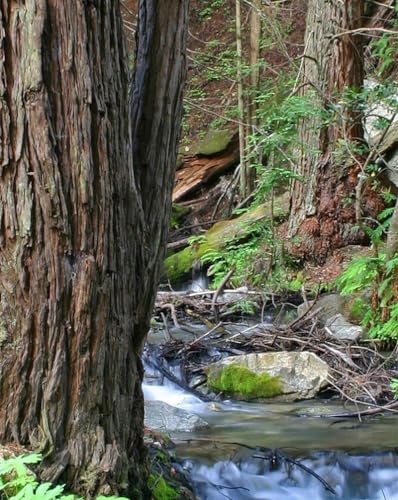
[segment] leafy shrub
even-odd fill
[[[360,257],[353,260],[336,281],[343,295],[350,295],[367,289],[371,291],[371,304],[362,303],[364,316],[361,324],[367,328],[370,337],[385,340],[398,340],[398,255],[388,258],[386,253],[379,251],[383,236],[387,233],[393,209],[389,208],[378,214],[379,222],[375,228],[366,228],[375,249],[375,255]]]

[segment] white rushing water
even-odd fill
[[[317,456],[306,459],[300,462],[323,478],[335,490],[335,494],[328,492],[319,480],[309,473],[292,464],[282,463],[276,471],[270,471],[268,462],[257,458],[247,458],[236,463],[232,460],[217,461],[213,466],[187,461],[184,465],[190,472],[192,482],[193,481],[198,499],[221,500],[228,498],[235,500],[259,499],[264,500],[328,500],[334,498],[349,500],[354,499],[370,500],[383,499],[393,500],[398,499],[398,470],[397,456],[391,453],[368,455],[348,455],[341,453],[319,452]]]
[[[235,402],[205,403],[167,381],[163,384],[150,373],[144,386],[144,392],[146,400],[159,400],[199,415],[210,424],[209,429],[183,435],[178,433],[170,435],[177,444],[176,453],[194,486],[197,500],[247,500],[251,499],[272,500],[329,500],[335,498],[347,500],[398,500],[398,438],[396,417],[367,420],[361,423],[355,420],[345,420],[299,416],[313,409],[315,413],[334,404],[327,401],[293,403],[287,404],[256,404]],[[288,460],[280,459],[272,466],[269,453],[264,453],[265,448],[281,450],[282,455],[299,462],[324,479],[334,490],[335,494],[330,493],[316,477]],[[242,443],[241,447],[231,443]]]

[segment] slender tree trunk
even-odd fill
[[[141,0],[141,29],[147,28],[140,41],[132,108],[136,122],[132,133],[134,150],[130,147],[131,129],[128,108],[128,78],[118,0],[85,1],[45,0],[3,0],[0,5],[0,224],[0,442],[14,441],[40,450],[45,458],[41,474],[42,479],[66,482],[68,487],[88,497],[97,493],[126,493],[132,498],[146,498],[146,455],[142,437],[143,418],[142,367],[139,356],[148,325],[158,273],[157,259],[162,256],[172,173],[181,108],[179,87],[183,80],[187,0]],[[169,69],[152,64],[155,51],[163,62],[170,57]],[[136,111],[142,103],[145,114],[150,100],[156,108],[144,118]],[[157,85],[169,77],[168,85]],[[154,148],[145,157],[144,150]],[[143,128],[138,135],[137,123]]]
[[[260,80],[259,63],[260,50],[261,32],[261,0],[252,0],[252,4],[250,8],[250,86],[248,100],[248,122],[249,128],[248,135],[257,133],[258,126],[257,111],[258,108],[256,98],[258,97]],[[246,174],[246,191],[248,195],[255,190],[256,172],[255,168],[248,167]],[[262,159],[259,151],[255,151],[251,153],[254,163],[260,163]],[[246,141],[246,148],[249,152],[249,136]]]
[[[259,84],[260,80],[259,63],[260,50],[261,32],[261,19],[260,15],[261,9],[261,0],[253,0],[250,12],[250,91],[249,114],[249,123],[252,129],[250,133],[255,133],[258,122],[256,115],[257,109],[256,98],[258,95]]]
[[[236,0],[236,36],[237,58],[237,78],[238,100],[239,132],[240,171],[240,193],[242,198],[245,198],[248,194],[248,166],[246,158],[246,128],[244,123],[245,119],[245,110],[243,90],[242,60],[243,56],[242,51],[242,35],[241,12],[241,0]]]
[[[302,177],[302,181],[294,181],[292,188],[289,237],[297,237],[293,252],[304,257],[308,257],[322,261],[331,250],[347,244],[360,242],[363,236],[355,226],[355,189],[360,168],[360,159],[355,151],[355,146],[361,143],[363,136],[360,113],[342,99],[342,91],[350,89],[360,89],[363,83],[363,53],[362,38],[359,33],[341,33],[360,28],[363,21],[363,0],[310,0],[308,6],[304,62],[301,71],[301,95],[312,95],[313,103],[321,110],[337,110],[332,124],[323,127],[321,114],[305,120],[299,125],[302,147],[297,171]]]

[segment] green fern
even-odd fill
[[[40,462],[42,458],[40,454],[34,453],[5,459],[0,459],[0,500],[84,500],[74,494],[64,495],[64,485],[55,486],[50,483],[38,483],[35,476],[28,466],[36,464]],[[127,498],[113,496],[109,497],[103,496],[99,496],[96,500],[128,500]]]

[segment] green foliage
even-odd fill
[[[256,374],[247,368],[236,364],[231,364],[218,369],[211,370],[208,375],[208,385],[212,390],[227,393],[237,397],[243,397],[248,399],[265,398],[274,397],[282,393],[281,383],[278,377],[273,377],[266,373]]]
[[[256,194],[256,202],[260,202],[268,197],[271,191],[282,186],[287,186],[292,179],[303,180],[291,167],[297,162],[297,154],[300,145],[297,130],[299,121],[303,119],[316,118],[319,123],[326,123],[329,116],[317,103],[318,99],[312,94],[304,96],[290,95],[292,82],[288,79],[282,78],[275,83],[269,84],[269,88],[265,87],[256,100],[258,107],[258,118],[260,125],[258,132],[250,136],[249,141],[252,157],[249,153],[249,159],[253,165],[257,169],[258,183]],[[268,158],[266,167],[260,162],[255,163],[260,149],[262,156]]]
[[[204,19],[208,19],[212,15],[215,10],[219,8],[224,6],[225,0],[209,0],[211,1],[207,1],[203,2],[204,5],[198,14],[200,18]]]
[[[264,229],[261,224],[255,224],[246,228],[246,233],[244,236],[234,237],[228,240],[222,249],[210,249],[203,254],[202,261],[205,264],[210,264],[208,272],[208,276],[212,277],[212,287],[217,288],[220,284],[225,276],[232,268],[235,270],[233,275],[230,280],[233,286],[239,286],[243,284],[248,275],[255,275],[254,267],[258,251],[258,244],[261,237],[264,233]],[[242,239],[247,239],[247,241],[242,242]]]
[[[378,58],[379,62],[377,70],[378,76],[383,76],[396,62],[396,56],[398,49],[398,34],[389,32],[391,33],[383,33],[380,37],[373,40],[371,44],[372,52],[373,56]],[[395,18],[392,24],[392,28],[395,29],[398,27],[398,1],[396,1],[394,5],[395,13]]]
[[[181,497],[176,489],[175,489],[166,482],[164,478],[160,475],[151,474],[149,478],[148,485],[152,492],[153,498],[155,500],[176,500]]]
[[[33,473],[28,466],[36,464],[41,461],[41,454],[33,453],[28,455],[21,455],[16,457],[5,459],[0,459],[0,499],[15,500],[84,500],[74,494],[64,495],[64,485],[55,486],[50,483],[39,483]],[[96,500],[129,500],[125,497],[107,496],[99,496]]]
[[[348,315],[350,320],[356,323],[361,323],[364,317],[368,314],[369,310],[369,304],[361,297],[355,297],[353,301],[350,305],[349,311]]]
[[[390,387],[392,391],[394,394],[395,399],[398,399],[398,379],[394,378],[392,378],[390,382]]]
[[[372,299],[370,304],[361,303],[361,311],[363,315],[362,325],[368,329],[369,336],[383,340],[398,340],[398,255],[388,259],[385,253],[379,251],[383,236],[388,230],[392,210],[388,208],[379,214],[379,222],[374,228],[366,227],[376,252],[374,256],[367,256],[354,259],[336,281],[343,296],[371,289]]]
[[[172,207],[172,211],[170,221],[170,227],[173,228],[177,228],[179,225],[181,220],[184,216],[190,210],[185,207],[182,206],[175,203],[173,203]]]
[[[245,298],[247,299],[242,299],[231,305],[228,310],[228,313],[238,313],[251,316],[254,315],[259,308],[258,303],[253,300],[248,299],[250,298]]]

